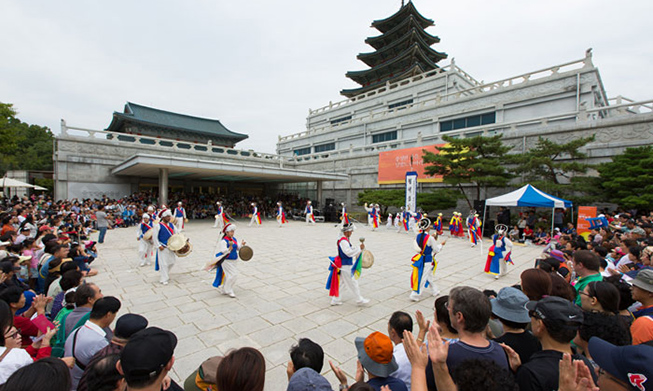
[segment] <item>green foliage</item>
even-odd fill
[[[471,208],[471,203],[463,191],[462,184],[467,183],[475,184],[476,192],[476,199],[480,199],[481,188],[496,187],[505,187],[514,176],[506,169],[506,164],[510,163],[513,158],[506,154],[513,148],[502,144],[502,136],[498,135],[490,137],[479,136],[468,138],[455,138],[446,135],[442,137],[448,144],[438,148],[439,153],[437,154],[424,150],[423,160],[425,165],[425,172],[430,175],[442,175],[444,183],[458,186],[462,194]]]
[[[609,200],[626,208],[634,208],[648,210],[653,210],[653,146],[645,146],[636,148],[628,148],[620,155],[613,157],[612,162],[599,165],[597,168],[600,174],[601,184],[606,196]]]
[[[584,189],[585,183],[581,180],[571,180],[581,174],[585,174],[593,166],[578,161],[586,158],[586,155],[578,150],[594,140],[594,136],[586,138],[582,138],[563,144],[559,144],[540,136],[535,147],[523,154],[515,157],[517,165],[515,172],[523,175],[524,184],[528,183],[543,191],[559,197],[571,197]]]
[[[428,212],[430,211],[454,208],[457,204],[457,200],[462,197],[459,191],[447,189],[439,189],[427,192],[417,192],[417,206]],[[381,213],[385,215],[389,206],[398,208],[405,205],[405,189],[371,190],[368,189],[358,194],[358,205],[371,204],[369,203],[379,204],[381,208]]]
[[[50,129],[36,125],[31,125],[23,122],[16,118],[16,112],[12,104],[0,103],[0,147],[0,174],[4,174],[7,170],[52,170],[53,166],[52,158],[53,152],[53,141],[54,137]]]

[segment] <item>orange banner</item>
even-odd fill
[[[415,171],[418,173],[418,182],[442,182],[441,176],[429,176],[424,173],[424,163],[422,157],[424,153],[423,149],[438,154],[437,148],[447,144],[437,144],[428,146],[409,148],[384,152],[380,152],[379,156],[378,173],[378,184],[400,184],[405,182],[405,178],[406,172]]]
[[[589,218],[593,218],[597,217],[597,207],[587,206],[579,206],[578,210],[577,229],[577,233],[580,235],[585,234],[584,237],[587,237],[587,235],[590,231],[589,226],[590,228],[590,223],[585,219]]]

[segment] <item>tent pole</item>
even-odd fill
[[[555,236],[554,235],[554,225],[555,209],[555,205],[552,210],[552,214],[551,231],[551,237]]]
[[[482,221],[481,234],[480,241],[481,253],[483,253],[483,232],[485,229],[485,220],[487,208],[487,204],[485,203],[484,203],[483,222]]]

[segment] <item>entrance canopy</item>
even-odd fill
[[[488,199],[486,201],[486,206],[511,206],[534,207],[559,208],[567,208],[572,206],[572,202],[570,201],[555,197],[544,192],[528,184],[517,190],[500,196]]]
[[[111,171],[112,175],[158,178],[160,173],[160,169],[165,169],[169,178],[186,180],[205,181],[235,181],[268,183],[273,182],[306,182],[347,180],[349,175],[316,171],[302,170],[284,167],[284,163],[279,161],[266,161],[262,158],[260,162],[249,160],[209,160],[141,154],[137,154],[116,166]]]

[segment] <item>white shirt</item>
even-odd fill
[[[408,390],[410,391],[411,387],[411,375],[412,367],[410,362],[405,351],[404,343],[401,343],[394,346],[393,352],[393,356],[398,365],[398,369],[389,375],[404,381]]]
[[[14,372],[23,367],[32,363],[33,361],[30,355],[24,349],[14,348],[8,353],[0,363],[0,384],[4,384],[7,380]],[[4,353],[7,347],[0,347],[0,354]]]
[[[362,250],[358,247],[354,247],[354,246],[350,244],[349,240],[341,240],[339,244],[339,246],[342,252],[347,256],[352,258],[354,262]]]

